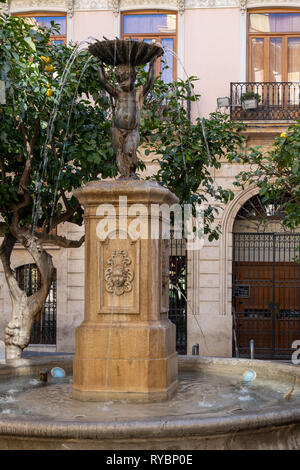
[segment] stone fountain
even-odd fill
[[[164,221],[159,213],[151,217],[157,228],[157,237],[150,237],[149,218],[150,206],[177,202],[176,197],[158,184],[139,180],[135,176],[139,138],[139,118],[144,98],[150,90],[154,80],[155,60],[164,52],[157,46],[117,40],[97,42],[89,50],[100,59],[99,77],[102,85],[115,101],[116,109],[111,132],[120,178],[114,181],[94,181],[75,193],[85,209],[85,318],[76,332],[76,354],[74,360],[69,357],[21,359],[14,363],[0,363],[0,449],[104,449],[108,450],[175,449],[181,450],[212,449],[300,449],[300,369],[296,365],[242,359],[190,357],[177,357],[175,349],[175,326],[168,321],[168,241],[163,239],[162,228]],[[48,383],[40,383],[38,379],[41,369],[51,370],[54,366],[63,367],[67,375],[64,379],[49,378]],[[135,88],[135,66],[150,63],[148,81],[144,87]],[[102,62],[116,66],[116,76],[120,87],[115,87],[108,82]],[[135,221],[138,212],[141,236],[137,236]],[[245,377],[252,377],[253,382],[245,381]]]
[[[140,115],[144,100],[151,89],[155,78],[155,61],[164,52],[160,47],[142,42],[117,40],[98,42],[89,47],[90,52],[100,59],[99,76],[101,85],[110,95],[115,103],[115,111],[111,129],[111,138],[120,175],[120,179],[113,181],[94,181],[74,193],[85,209],[85,319],[76,332],[76,354],[74,360],[73,398],[85,401],[92,401],[112,399],[125,399],[132,401],[159,401],[170,397],[177,389],[177,357],[175,341],[175,327],[168,319],[168,283],[165,277],[165,264],[168,257],[168,244],[162,238],[162,216],[158,214],[156,220],[151,219],[151,226],[148,221],[152,205],[172,204],[177,202],[177,198],[168,190],[155,183],[138,180],[136,176]],[[144,65],[150,61],[147,84],[135,88],[136,75],[135,66]],[[115,74],[120,87],[114,87],[106,78],[103,62],[116,66]],[[130,229],[137,214],[139,214],[141,238],[137,238]],[[158,238],[151,239],[151,228],[154,222],[159,228]],[[108,207],[110,211],[108,227],[104,230]]]

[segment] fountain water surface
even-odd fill
[[[275,362],[237,359],[223,359],[188,356],[179,358],[179,383],[177,392],[170,400],[153,403],[132,403],[125,398],[121,400],[108,399],[100,402],[82,402],[72,399],[72,361],[68,357],[28,360],[20,360],[12,366],[0,365],[0,449],[142,449],[297,449],[300,445],[300,370],[295,366]],[[40,382],[39,373],[42,367],[50,370],[52,366],[61,366],[66,372],[66,377],[59,379],[50,376],[46,384]],[[256,370],[256,379],[250,383],[243,381],[246,370]]]

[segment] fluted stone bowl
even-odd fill
[[[127,65],[136,66],[145,65],[155,57],[159,57],[163,55],[164,51],[159,45],[151,44],[142,41],[128,40],[122,40],[116,39],[114,40],[98,41],[91,45],[90,45],[88,49],[91,54],[106,64],[114,66],[123,65]]]

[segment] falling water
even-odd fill
[[[62,153],[60,161],[60,166],[56,182],[53,202],[52,205],[51,217],[50,222],[50,229],[52,226],[52,221],[55,209],[57,199],[58,187],[61,177],[62,171],[62,167],[64,163],[64,159],[67,142],[67,138],[69,131],[71,119],[73,113],[74,105],[76,101],[78,91],[81,80],[92,58],[92,56],[90,56],[86,62],[82,70],[74,93],[73,98],[71,105],[67,123],[64,139],[64,143],[62,151]]]
[[[57,114],[61,100],[64,86],[73,64],[78,54],[84,45],[88,44],[88,40],[84,40],[79,43],[75,48],[68,60],[65,68],[60,80],[59,85],[53,107],[50,116],[47,129],[47,133],[44,145],[41,152],[41,163],[37,174],[36,187],[32,216],[32,231],[34,232],[41,214],[41,189],[44,182],[47,166],[48,161],[48,157],[49,145],[52,139],[54,131],[54,126]]]

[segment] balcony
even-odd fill
[[[231,106],[230,111],[231,119],[235,121],[294,121],[300,118],[300,82],[236,82],[230,84],[230,90]],[[244,110],[242,96],[249,91],[259,96],[257,108]]]

